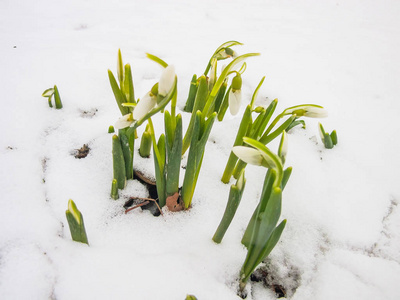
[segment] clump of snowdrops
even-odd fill
[[[207,141],[215,120],[222,121],[228,106],[231,113],[236,114],[240,108],[241,96],[242,75],[246,68],[245,59],[249,57],[260,55],[256,53],[250,53],[237,56],[231,47],[242,44],[235,41],[230,41],[219,46],[211,57],[204,72],[201,76],[194,75],[191,82],[188,98],[184,110],[192,114],[185,134],[182,128],[182,116],[176,113],[177,91],[177,78],[173,67],[154,55],[147,54],[147,57],[157,63],[164,69],[160,79],[142,99],[135,100],[132,76],[129,63],[123,67],[121,52],[119,50],[117,67],[119,84],[110,70],[108,71],[110,83],[119,108],[123,116],[117,122],[114,127],[119,131],[113,137],[113,177],[111,195],[114,200],[118,198],[118,189],[124,189],[126,181],[134,177],[133,162],[134,143],[136,136],[136,129],[147,120],[147,126],[141,140],[140,155],[148,158],[152,143],[155,168],[156,183],[158,198],[158,204],[161,208],[166,205],[171,210],[177,210],[190,208],[201,167]],[[157,140],[151,117],[160,111],[164,111],[164,131]],[[182,187],[179,187],[179,181],[182,156],[189,149],[185,174]],[[217,68],[217,62],[229,58],[233,60],[218,75]],[[243,63],[237,72],[235,68],[239,63]],[[232,78],[231,83],[228,88],[228,79]],[[166,107],[170,103],[170,111]]]

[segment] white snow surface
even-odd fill
[[[220,246],[211,240],[225,208],[230,187],[220,181],[245,106],[262,76],[267,76],[258,98],[279,99],[278,111],[296,104],[313,103],[325,106],[330,116],[323,120],[307,119],[307,129],[296,128],[289,133],[289,149],[286,166],[293,166],[293,173],[283,194],[282,218],[288,219],[287,226],[280,241],[269,257],[269,263],[283,286],[296,288],[290,299],[400,299],[400,163],[398,135],[400,124],[397,119],[400,107],[400,17],[400,1],[249,1],[138,1],[48,0],[26,1],[2,0],[0,4],[0,37],[1,123],[0,156],[1,163],[0,234],[0,299],[184,299],[188,293],[200,299],[240,299],[236,294],[238,275],[246,254],[240,240],[260,195],[265,169],[251,166],[246,169],[247,185],[238,212]],[[207,147],[191,209],[185,212],[169,213],[157,218],[139,209],[124,215],[123,203],[130,196],[147,196],[147,190],[138,182],[132,179],[117,201],[110,199],[112,173],[111,136],[107,131],[120,115],[108,81],[107,68],[116,73],[117,49],[121,48],[124,62],[132,65],[136,97],[142,97],[159,78],[162,69],[144,56],[146,52],[157,55],[175,66],[178,78],[178,105],[180,111],[185,104],[191,75],[202,73],[210,56],[218,45],[229,40],[237,40],[245,44],[234,48],[238,53],[259,52],[261,56],[247,59],[248,68],[243,77],[243,102],[239,114],[214,125]],[[73,199],[83,214],[90,246],[72,241],[65,215],[68,199]],[[337,129],[339,144],[332,150],[325,149],[318,136],[317,125],[319,120],[329,132]],[[41,93],[54,84],[58,86],[64,106],[61,110],[50,109]],[[274,293],[260,283],[248,282],[249,299],[276,299]],[[135,167],[154,175],[152,158],[144,160],[135,152]],[[87,143],[92,150],[85,159],[75,159],[72,152]],[[157,135],[162,134],[163,122],[161,114],[154,118]],[[186,127],[189,115],[182,111]],[[276,142],[269,145],[276,152]]]

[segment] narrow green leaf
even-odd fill
[[[330,135],[333,145],[336,145],[338,141],[336,129],[335,131],[334,129]]]
[[[292,171],[292,167],[290,167],[286,168],[283,172],[282,182],[281,184],[281,188],[283,191],[291,175]]]
[[[185,107],[184,106],[184,111],[187,112],[193,112],[194,101],[195,99],[198,87],[197,79],[197,75],[195,73],[192,78],[189,90],[189,92]]]
[[[113,135],[112,139],[112,143],[113,165],[113,178],[117,180],[118,184],[118,188],[121,189],[125,188],[126,182],[126,175],[125,162],[123,153],[120,140],[118,136],[117,135]]]
[[[280,135],[293,121],[296,117],[295,115],[291,115],[288,119],[279,126],[276,130],[269,134],[266,132],[263,134],[259,141],[263,144],[265,145],[269,143],[274,139]]]
[[[160,58],[154,55],[147,53],[146,54],[147,58],[148,58],[161,65],[161,66],[165,68],[169,65],[167,63]]]
[[[118,56],[117,69],[118,79],[120,83],[122,90],[123,85],[124,75],[124,71],[122,57],[121,51],[119,48],[118,52]]]
[[[63,107],[60,96],[58,89],[56,85],[54,85],[54,91],[55,107],[57,109],[61,109]]]
[[[259,83],[254,92],[250,103],[251,108],[253,109],[254,103],[258,95],[259,90],[261,87],[265,79],[265,76],[264,76]]]
[[[246,181],[244,177],[244,170],[236,183],[236,184],[231,186],[229,195],[227,205],[222,218],[218,227],[213,237],[213,241],[216,243],[220,243],[222,240],[227,230],[233,219],[241,200],[245,185]]]
[[[167,197],[173,195],[179,191],[179,179],[181,162],[182,144],[182,119],[180,113],[176,117],[176,126],[174,132],[170,132],[167,134],[168,130],[166,130],[166,137],[167,145],[166,149],[167,153],[166,178],[166,193]],[[172,137],[168,136],[172,133],[173,135]]]
[[[126,102],[124,96],[119,87],[113,74],[110,70],[108,70],[108,74],[111,87],[113,92],[118,106],[122,115],[125,115],[129,113],[129,109],[126,107],[122,106],[122,103]]]
[[[199,111],[206,99],[208,94],[208,88],[207,81],[205,77],[206,76],[201,76],[199,82],[199,87],[198,87],[194,103],[193,112],[186,132],[183,140],[182,155],[186,152],[189,147],[190,143],[191,143],[194,125],[197,113],[197,111]]]
[[[68,203],[68,210],[66,210],[66,217],[69,225],[71,236],[74,241],[88,244],[88,240],[84,224],[83,216],[76,206],[74,202],[70,199]]]
[[[249,104],[246,108],[241,121],[233,146],[239,146],[243,144],[243,138],[246,133],[248,130],[249,126],[251,126],[252,122],[251,111],[251,107]],[[221,181],[225,183],[228,183],[233,173],[238,157],[231,151],[230,155],[223,174]]]
[[[218,113],[218,121],[223,121],[223,119],[229,106],[229,94],[231,89],[231,85],[226,92],[223,100],[220,106]]]
[[[130,64],[126,64],[125,67],[125,74],[124,79],[123,90],[125,97],[126,101],[129,103],[136,103],[134,93],[134,88],[132,76],[131,68]]]
[[[112,181],[111,194],[111,198],[113,198],[115,200],[119,199],[118,186],[118,184],[117,179],[113,179]]]

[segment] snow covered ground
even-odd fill
[[[97,1],[90,0],[56,1],[45,0],[28,1],[0,0],[0,79],[1,123],[0,156],[1,163],[0,232],[0,299],[185,299],[186,294],[194,294],[199,299],[236,299],[237,278],[246,253],[240,239],[259,197],[265,170],[249,166],[246,170],[247,186],[237,214],[222,243],[216,246],[211,239],[225,208],[229,189],[220,180],[245,104],[238,115],[215,125],[210,137],[191,210],[183,213],[166,213],[164,217],[155,218],[145,211],[137,210],[125,215],[122,206],[124,199],[113,201],[109,196],[112,176],[111,137],[106,130],[120,115],[108,82],[107,69],[116,70],[117,49],[121,48],[125,63],[131,62],[137,98],[141,96],[159,79],[160,68],[144,56],[146,52],[156,54],[175,67],[178,77],[178,107],[183,108],[192,74],[200,74],[216,47],[227,40],[238,40],[246,45],[234,48],[238,53],[261,52],[262,56],[248,59],[248,68],[243,77],[243,99],[246,104],[262,76],[267,76],[259,98],[279,99],[279,109],[302,103],[317,103],[329,111],[329,118],[321,120],[327,130],[337,129],[339,142],[333,150],[326,150],[318,139],[317,120],[307,120],[307,130],[295,129],[289,133],[289,150],[286,166],[293,166],[293,173],[284,193],[282,217],[289,220],[281,240],[270,256],[270,267],[281,284],[294,291],[291,299],[400,299],[400,293],[400,164],[398,134],[400,59],[400,3],[396,1]],[[72,242],[65,216],[68,199],[73,199],[84,216],[90,246]],[[41,93],[54,84],[58,86],[64,106],[62,110],[50,109]],[[249,299],[275,299],[275,294],[260,283],[249,283]],[[144,187],[131,180],[122,195],[147,196]],[[86,159],[75,159],[72,152],[87,143],[92,150]],[[152,173],[152,158],[146,161],[135,155],[135,165]],[[162,124],[160,117],[155,120],[157,134],[161,134]],[[188,124],[188,115],[184,112],[184,125]]]

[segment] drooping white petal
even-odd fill
[[[303,116],[313,118],[322,118],[327,117],[328,113],[327,112],[323,107],[316,105],[309,104],[307,105],[300,105],[289,108],[284,111],[285,115],[294,114],[295,114],[299,117]]]
[[[156,97],[152,96],[153,95],[149,92],[137,103],[136,107],[133,112],[133,119],[135,120],[139,120],[145,116],[156,104]]]
[[[232,148],[233,153],[239,158],[245,162],[249,164],[261,166],[264,159],[261,153],[256,149],[248,147],[242,146],[236,146]]]
[[[119,118],[116,122],[114,126],[115,129],[122,129],[128,127],[132,124],[133,121],[132,114],[130,113]]]
[[[229,93],[229,106],[230,112],[232,115],[236,115],[238,112],[240,108],[241,100],[241,90],[237,90],[234,92],[233,93],[232,88]]]
[[[158,94],[165,97],[172,88],[175,80],[175,70],[174,66],[170,65],[169,65],[164,69],[159,82],[158,89]]]
[[[305,113],[304,116],[312,118],[323,118],[328,116],[328,115],[327,111],[323,108],[310,106],[311,107],[307,108]]]

